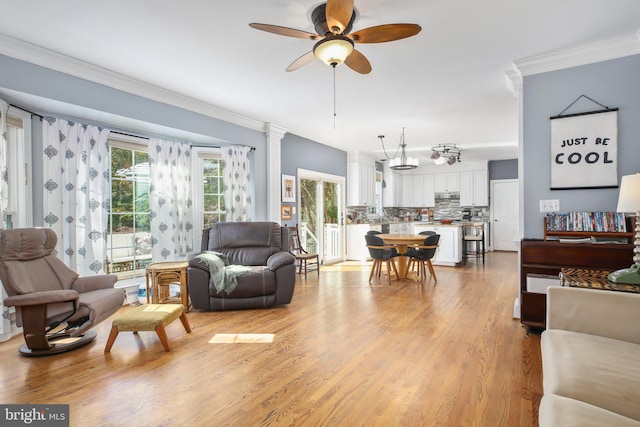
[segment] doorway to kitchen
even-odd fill
[[[329,264],[344,261],[344,230],[345,178],[337,176],[298,168],[300,211],[298,215],[301,241],[302,245],[310,252],[319,253],[322,264]]]

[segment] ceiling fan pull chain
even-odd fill
[[[335,130],[336,126],[336,76],[336,67],[334,64],[333,69],[333,119],[333,127]]]

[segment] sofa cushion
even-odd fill
[[[545,395],[552,393],[582,401],[636,420],[640,421],[640,358],[640,345],[603,337],[575,332],[552,329],[547,329],[542,335],[541,341],[543,368],[543,386]]]
[[[275,294],[276,290],[276,274],[265,266],[253,266],[251,270],[237,277],[237,286],[233,291],[228,294],[223,291],[222,295],[217,292],[214,285],[210,283],[209,288],[209,292],[212,297],[217,297],[236,298],[256,297]]]
[[[611,427],[640,427],[640,422],[623,416],[599,407],[573,399],[553,394],[545,394],[541,401],[539,411],[539,427],[600,427],[604,426]]]

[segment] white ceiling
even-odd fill
[[[355,0],[357,17],[352,31],[388,23],[418,23],[423,29],[416,37],[388,43],[355,45],[372,63],[373,72],[363,76],[343,66],[336,68],[336,115],[334,128],[333,70],[318,60],[292,73],[284,70],[293,60],[312,49],[314,42],[270,34],[250,28],[248,24],[255,21],[315,32],[309,16],[319,1],[255,0],[232,1],[190,0],[175,1],[143,0],[113,0],[97,2],[82,0],[31,0],[27,2],[0,0],[0,33],[127,78],[147,83],[260,122],[271,122],[305,138],[349,151],[368,151],[382,157],[378,135],[384,134],[388,151],[394,152],[404,126],[410,156],[426,156],[430,147],[442,143],[459,145],[463,149],[462,159],[504,159],[517,157],[518,120],[516,99],[508,87],[507,71],[512,71],[516,60],[546,55],[618,39],[637,39],[640,26],[640,0]],[[21,56],[13,51],[0,47],[0,53]],[[47,66],[45,57],[34,61]]]

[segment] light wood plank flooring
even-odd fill
[[[97,326],[98,337],[93,344],[70,353],[44,358],[27,358],[17,355],[22,336],[0,344],[0,391],[2,403],[69,403],[72,426],[505,426],[537,426],[537,410],[542,392],[539,336],[526,334],[519,321],[512,318],[513,303],[517,293],[517,254],[490,252],[484,265],[471,261],[464,268],[435,267],[439,282],[428,281],[423,285],[411,281],[386,283],[385,279],[368,284],[369,266],[349,265],[323,267],[319,281],[313,272],[306,281],[299,279],[292,304],[281,308],[231,312],[188,312],[193,332],[187,335],[178,320],[166,328],[173,351],[165,352],[154,332],[120,333],[109,355],[103,353],[111,324],[110,319]],[[208,344],[215,333],[268,333],[276,335],[272,344]]]

